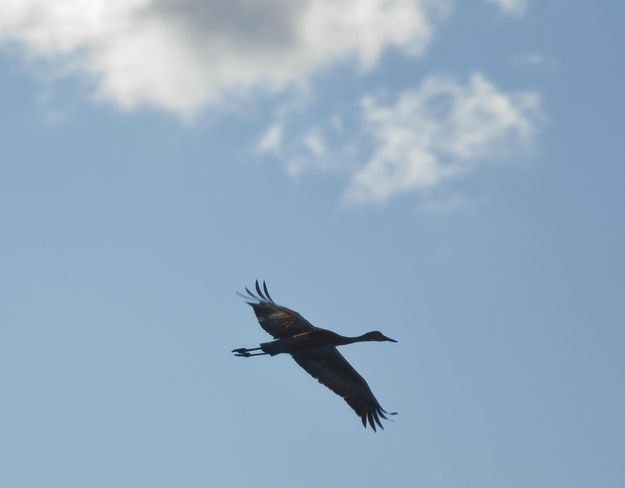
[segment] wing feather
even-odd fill
[[[276,339],[288,337],[304,332],[306,332],[316,329],[313,325],[295,311],[274,303],[269,294],[264,281],[262,290],[258,281],[256,281],[255,286],[257,294],[255,294],[245,287],[248,296],[240,294],[253,309],[259,323],[262,328]]]
[[[383,429],[380,417],[386,420],[385,411],[378,402],[364,378],[356,371],[334,346],[327,345],[310,351],[294,353],[290,354],[301,367],[322,384],[344,399],[360,418],[365,428],[368,423],[376,432],[376,424]]]

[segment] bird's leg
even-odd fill
[[[269,354],[264,352],[260,353],[255,353],[253,354],[249,352],[251,351],[255,351],[263,349],[260,347],[256,347],[258,348],[240,348],[232,350],[233,354],[234,352],[236,357],[246,357],[264,355]]]
[[[261,350],[262,348],[260,347],[256,347],[258,348],[240,348],[232,350],[231,352],[236,353],[248,353],[251,351]]]

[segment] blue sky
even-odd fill
[[[413,486],[459,488],[624,486],[625,260],[623,129],[625,64],[617,48],[625,43],[623,2],[505,1],[305,1],[211,2],[159,0],[78,1],[0,0],[0,90],[2,149],[0,164],[0,458],[2,487],[268,486]],[[265,278],[276,302],[295,308],[315,324],[352,336],[376,328],[400,342],[351,345],[342,352],[367,380],[383,407],[401,412],[381,433],[367,431],[343,401],[315,382],[288,357],[237,359],[228,351],[269,339],[235,291]]]

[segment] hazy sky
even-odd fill
[[[556,0],[240,0],[225,2],[190,0],[0,0],[0,389],[0,486],[45,488],[410,486],[449,488],[625,487],[625,282],[624,167],[625,3],[618,0],[591,3]],[[349,407],[286,357],[233,358],[229,350],[269,340],[248,307],[234,292],[265,278],[275,301],[296,309],[315,324],[352,336],[377,328],[400,343],[352,344],[342,352],[367,380],[384,409],[401,412],[381,433],[365,430]]]

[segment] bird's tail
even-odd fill
[[[279,354],[280,352],[284,352],[281,347],[280,339],[268,342],[262,343],[260,345],[261,350],[266,353],[271,355],[272,356]]]

